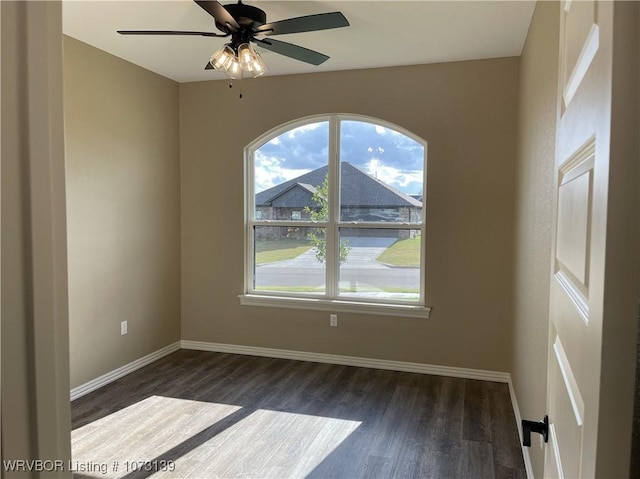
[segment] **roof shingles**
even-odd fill
[[[422,207],[422,203],[417,199],[396,189],[389,185],[369,175],[347,162],[341,162],[341,207],[348,207],[418,207]],[[276,206],[301,207],[308,206],[309,194],[313,195],[317,187],[323,183],[328,171],[327,165],[293,179],[280,184],[256,194],[256,206]],[[300,194],[301,190],[305,190],[307,195]]]

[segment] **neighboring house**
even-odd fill
[[[364,172],[347,162],[341,162],[341,220],[348,222],[384,222],[419,223],[422,218],[422,201],[400,191],[380,180]],[[329,167],[325,166],[255,194],[256,220],[310,221],[310,210],[318,210],[319,206],[312,198],[327,176]],[[262,228],[263,235],[272,239],[286,235],[285,229],[268,229]],[[398,230],[377,230],[372,234],[398,236]]]

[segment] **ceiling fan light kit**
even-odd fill
[[[261,38],[276,35],[324,30],[349,26],[349,23],[341,12],[335,12],[303,16],[270,23],[266,23],[266,13],[259,8],[244,4],[240,1],[236,4],[222,5],[218,1],[202,0],[193,1],[214,18],[216,27],[224,34],[209,32],[151,30],[118,30],[118,33],[125,35],[183,35],[213,37],[231,37],[231,41],[223,46],[212,55],[204,69],[221,71],[231,79],[254,78],[264,74],[268,69],[260,54],[252,47],[251,42],[256,43],[266,49],[293,59],[315,65],[319,65],[329,59],[329,56],[300,46],[277,40]]]
[[[268,69],[262,58],[249,43],[244,43],[238,46],[236,50],[231,43],[225,45],[214,53],[210,59],[210,63],[213,68],[224,73],[231,79],[241,79],[245,77],[255,78],[265,73]]]

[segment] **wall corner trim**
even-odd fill
[[[79,398],[122,377],[166,356],[179,350],[181,345],[181,341],[177,341],[169,345],[114,370],[79,386],[70,390],[70,396],[71,401]]]

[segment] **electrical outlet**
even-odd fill
[[[121,335],[126,335],[128,331],[128,326],[127,321],[122,321],[121,324]]]
[[[337,325],[338,318],[337,320],[337,314],[330,314],[330,326],[335,327],[337,327],[338,323]]]

